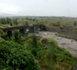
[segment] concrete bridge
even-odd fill
[[[48,28],[44,25],[23,25],[19,26],[14,26],[1,28],[1,30],[5,33],[5,37],[11,38],[12,37],[17,36],[15,35],[17,31],[18,32],[22,35],[22,36],[27,34],[30,33],[35,33],[39,31],[46,31],[47,29]],[[2,37],[3,37],[3,36],[2,35]]]

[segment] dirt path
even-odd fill
[[[69,51],[72,55],[72,56],[77,57],[77,41],[73,40],[74,39],[69,39],[57,36],[57,33],[49,32],[39,32],[39,35],[45,38],[52,38],[56,40],[61,48],[64,48]]]

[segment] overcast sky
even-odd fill
[[[19,15],[35,16],[67,16],[68,17],[69,16],[74,17],[72,16],[77,17],[77,0],[0,0],[0,13],[14,14]]]

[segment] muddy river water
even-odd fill
[[[64,48],[72,54],[72,56],[77,57],[77,41],[76,41],[72,39],[68,39],[63,37],[59,37],[55,31],[55,33],[53,32],[39,32],[39,35],[45,38],[51,38],[55,39],[58,43],[58,45],[62,48]]]

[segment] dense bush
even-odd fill
[[[55,41],[51,40],[47,42],[49,43],[47,44],[45,42],[45,46],[44,45],[43,43],[42,46],[44,46],[45,48],[41,50],[42,54],[40,52],[41,55],[39,59],[39,60],[42,70],[44,69],[45,70],[71,70],[73,67],[75,63],[75,61],[73,57],[71,56],[69,52],[68,52],[64,49],[59,48],[57,43]],[[46,48],[46,44],[47,46]]]
[[[40,39],[37,37],[29,37],[24,44],[26,45],[29,44],[27,45],[31,47],[27,47],[28,51],[29,49],[30,51],[35,57],[38,61],[40,65],[41,69],[42,70],[70,70],[74,67],[75,61],[73,57],[71,56],[69,52],[64,49],[59,48],[57,42],[53,41],[55,40],[49,39],[51,40],[40,38]]]
[[[32,54],[27,50],[26,49],[26,48],[17,43],[16,43],[12,41],[1,41],[0,44],[0,69],[2,70],[6,69],[4,70],[17,70],[15,69],[22,70],[39,70],[39,66],[38,66],[37,62]]]
[[[76,60],[74,60],[74,59],[70,54],[69,52],[68,52],[64,49],[59,48],[57,42],[53,41],[55,40],[48,39],[50,40],[43,38],[34,36],[35,35],[29,36],[21,40],[20,39],[21,43],[19,43],[19,42],[15,40],[11,41],[12,40],[8,41],[4,41],[6,40],[0,41],[0,69],[3,70],[41,70],[39,69],[44,70],[72,70],[72,69],[74,66]]]

